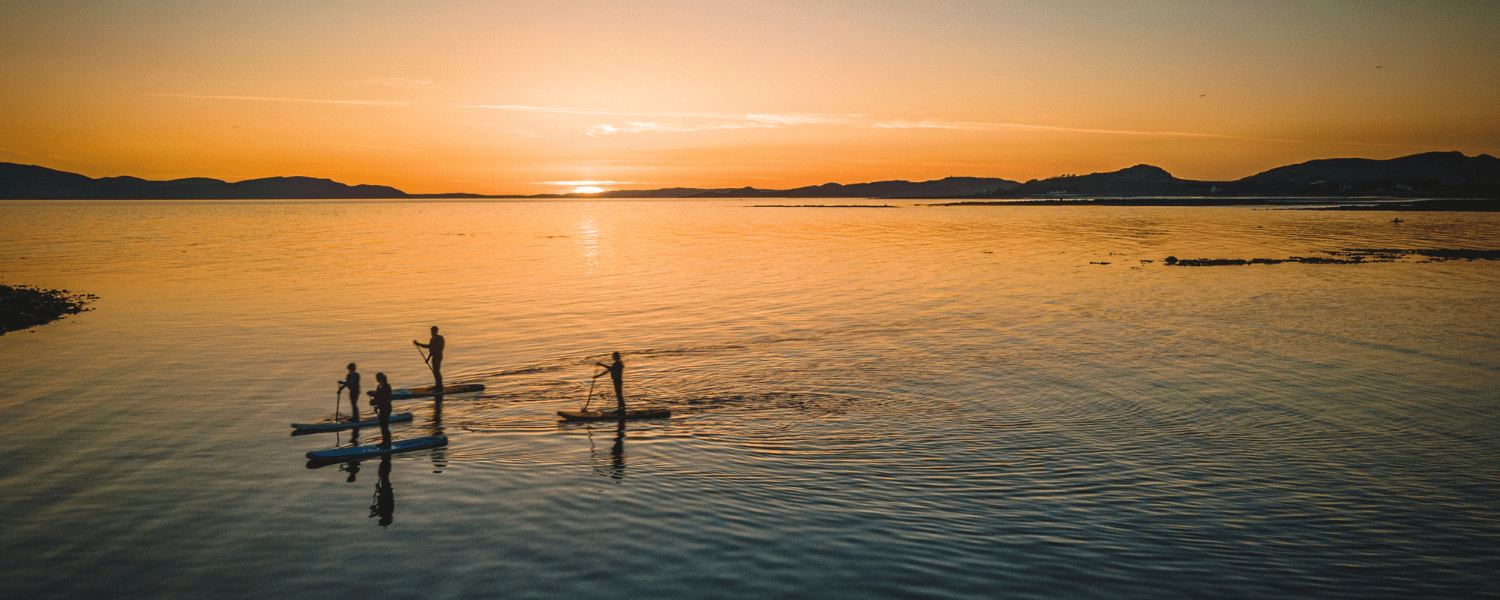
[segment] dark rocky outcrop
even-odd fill
[[[0,336],[8,332],[28,329],[60,319],[67,315],[76,314],[90,310],[85,305],[98,298],[91,294],[72,293],[67,290],[45,290],[27,286],[14,287],[0,284]]]

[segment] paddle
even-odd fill
[[[592,379],[589,393],[588,398],[584,407],[580,412],[586,412],[591,401],[592,393],[594,389],[594,386],[597,382],[598,374]]]
[[[416,347],[416,348],[421,356],[423,357],[425,364],[429,367],[429,371],[432,371],[432,368],[430,360],[430,356],[423,352],[420,346]],[[434,371],[434,377],[436,374]]]
[[[335,395],[335,423],[341,420],[340,408],[341,400],[341,395],[346,386],[346,382],[341,381]]]

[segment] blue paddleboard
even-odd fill
[[[481,384],[449,384],[440,389],[434,385],[422,386],[411,388],[396,389],[392,391],[392,400],[398,400],[449,394],[455,394],[472,392],[485,390],[485,386]],[[374,396],[374,391],[367,391],[367,395]]]
[[[345,421],[304,424],[292,423],[291,427],[300,431],[318,432],[325,431],[332,431],[362,427],[374,427],[379,425],[378,417],[372,417],[358,421]],[[390,415],[389,422],[393,423],[413,420],[413,413],[397,413]]]
[[[358,459],[438,447],[446,446],[448,442],[447,437],[442,435],[436,435],[396,441],[388,448],[382,448],[379,444],[338,448],[327,450],[311,451],[306,454],[308,459],[319,461],[334,461]]]

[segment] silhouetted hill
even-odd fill
[[[1469,158],[1460,152],[1432,152],[1385,160],[1350,158],[1316,160],[1273,169],[1239,180],[1240,184],[1271,190],[1314,189],[1331,193],[1366,192],[1378,189],[1397,191],[1478,190],[1500,186],[1500,159],[1484,154]]]
[[[943,179],[920,182],[899,180],[845,185],[831,183],[788,190],[778,195],[791,198],[825,198],[848,197],[888,198],[937,197],[959,197],[1012,189],[1018,186],[1019,182],[998,178],[948,177]]]
[[[1024,197],[1091,196],[1103,195],[1122,196],[1161,196],[1206,195],[1212,193],[1216,182],[1207,182],[1178,179],[1159,167],[1142,164],[1117,171],[1084,175],[1070,175],[1026,182],[1004,193],[1005,196]]]
[[[1432,152],[1385,160],[1351,158],[1317,160],[1281,167],[1235,181],[1200,181],[1180,179],[1157,167],[1142,164],[1118,171],[1029,181],[1010,190],[981,196],[996,198],[1093,197],[1262,196],[1444,196],[1482,198],[1500,198],[1500,160],[1488,155],[1468,157],[1459,152]]]
[[[403,191],[391,187],[361,184],[351,186],[325,179],[304,177],[274,177],[249,180],[228,184],[238,198],[399,198],[408,196]]]
[[[699,197],[704,193],[723,192],[731,191],[727,189],[709,189],[675,187],[652,190],[616,190],[599,193],[595,197],[612,198],[666,198]]]
[[[1022,183],[998,178],[954,177],[921,182],[898,180],[845,185],[834,183],[783,190],[765,190],[752,187],[707,189],[675,187],[651,190],[619,190],[593,194],[547,194],[526,196],[463,194],[409,194],[388,186],[348,185],[325,179],[305,177],[272,177],[231,183],[206,177],[154,182],[130,176],[94,178],[32,165],[0,163],[0,199],[235,199],[518,198],[940,198],[1212,198],[1186,203],[1226,204],[1222,199],[1240,197],[1303,197],[1396,196],[1500,199],[1500,159],[1487,155],[1468,157],[1459,152],[1432,152],[1385,160],[1350,158],[1316,160],[1273,169],[1235,181],[1200,181],[1179,179],[1159,167],[1143,164],[1112,172],[1062,176]]]
[[[789,198],[905,198],[964,197],[1014,188],[1019,182],[997,178],[949,177],[944,179],[921,182],[898,180],[845,185],[833,183],[783,190],[770,190],[751,187],[706,189],[680,188],[668,188],[656,190],[620,190],[601,193],[599,197],[623,198],[640,197],[747,198],[766,197]]]
[[[331,199],[354,198],[407,198],[407,194],[397,189],[385,186],[359,185],[351,186],[325,179],[302,177],[278,177],[255,179],[232,183],[210,178],[190,178],[166,181],[151,181],[133,177],[106,177],[97,179],[38,166],[0,162],[0,198],[7,199]]]

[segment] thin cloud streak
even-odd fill
[[[393,77],[386,77],[366,80],[364,83],[378,85],[408,88],[419,89],[428,89],[434,87],[435,82],[430,80],[421,80]]]
[[[647,121],[628,121],[623,124],[600,124],[587,127],[585,132],[592,137],[618,133],[669,132],[675,133],[720,130],[760,128],[779,128],[799,125],[818,124],[857,124],[859,115],[836,115],[812,113],[772,114],[743,114],[676,112],[637,112],[608,109],[561,107],[540,107],[521,105],[469,105],[461,107],[552,114],[593,115],[624,117],[640,117],[656,119],[714,119],[722,122],[702,125],[670,124]]]
[[[753,127],[753,125],[741,123],[721,123],[695,126],[675,124],[665,124],[649,122],[628,122],[622,125],[610,124],[602,124],[586,127],[586,134],[593,137],[622,133],[662,132],[677,133],[733,129],[747,129]]]
[[[894,120],[871,124],[877,128],[910,129],[935,129],[981,131],[1012,129],[1112,135],[1154,136],[1204,138],[1303,144],[1325,144],[1401,148],[1442,148],[1439,146],[1350,141],[1328,141],[1282,138],[1272,138],[1209,133],[1187,132],[1120,130],[1066,127],[1013,123],[953,122],[930,120],[916,122],[900,120]]]
[[[653,112],[634,112],[609,109],[554,107],[539,107],[520,105],[463,105],[458,108],[476,108],[500,110],[557,114],[601,115],[627,117],[671,118],[737,118],[737,116],[711,113]]]
[[[1315,143],[1308,140],[1265,138],[1206,133],[1162,131],[1117,130],[1105,129],[1079,128],[1012,123],[958,122],[931,120],[917,121],[894,120],[872,123],[870,127],[894,129],[938,129],[967,131],[1026,130],[1117,135],[1188,137],[1300,143]]]
[[[350,105],[379,106],[408,106],[411,102],[399,101],[351,100],[334,100],[272,97],[250,96],[191,95],[183,94],[152,94],[153,96],[162,97],[250,101],[287,102]]]
[[[632,121],[585,126],[585,134],[594,138],[621,133],[680,133],[763,128],[770,129],[809,125],[841,125],[882,129],[932,129],[958,131],[986,131],[1023,130],[1106,135],[1196,138],[1306,144],[1333,144],[1390,147],[1427,147],[1410,145],[1344,141],[1325,141],[1193,132],[1126,130],[1039,125],[1022,123],[1003,123],[931,120],[915,121],[900,119],[880,121],[867,118],[863,115],[843,115],[812,113],[772,114],[755,113],[740,115],[715,113],[665,112],[634,112],[594,108],[540,107],[521,105],[472,105],[463,107],[541,113],[613,116],[626,117],[715,119],[722,122],[696,125],[647,121]]]
[[[344,144],[352,146],[376,149],[406,151],[416,151],[415,149],[407,148],[372,145],[352,143],[346,143]]]
[[[816,124],[855,124],[861,122],[861,115],[839,115],[808,113],[784,114],[783,115],[769,114],[747,114],[744,118],[754,122],[767,124],[764,126],[786,126]]]

